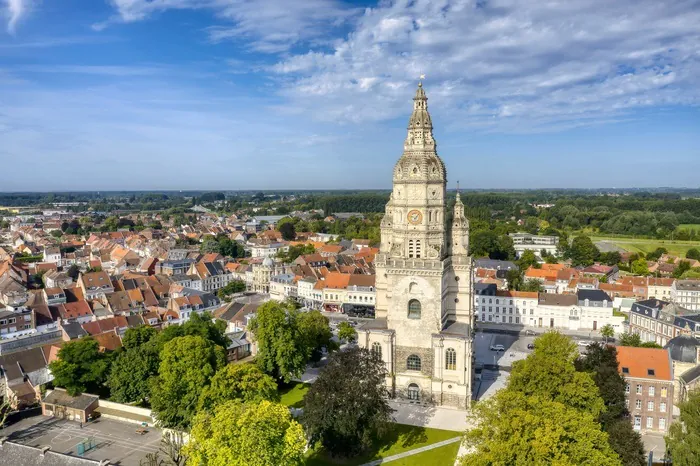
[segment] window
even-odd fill
[[[420,371],[421,369],[421,360],[419,356],[415,355],[410,355],[407,359],[407,370]]]
[[[648,372],[648,376],[655,376],[655,370],[653,369],[648,369],[647,372]]]
[[[622,367],[622,373],[625,374],[629,374],[629,368],[627,367]]]
[[[411,400],[418,401],[420,398],[420,389],[417,384],[411,383],[408,387],[408,398]]]
[[[666,411],[666,402],[660,402],[659,407],[659,411],[663,413],[667,412]]]
[[[643,389],[642,385],[638,384],[637,386],[636,384],[636,393],[638,394],[642,394],[642,389]]]
[[[635,430],[639,430],[641,427],[641,416],[637,416],[639,415],[635,416],[634,417],[634,422],[633,427]]]
[[[419,301],[414,299],[413,299],[409,301],[408,306],[408,318],[411,319],[420,319],[421,315],[421,305]]]
[[[653,428],[653,422],[654,418],[652,417],[647,417],[646,422],[646,426],[648,429]]]
[[[625,389],[625,393],[629,394],[630,392],[630,385],[631,384],[627,383]]]
[[[664,418],[659,418],[659,422],[658,426],[660,430],[665,430],[666,419]]]
[[[642,407],[642,401],[638,399],[637,401],[636,399],[636,406],[635,404],[636,409],[641,409]]]
[[[648,390],[648,394],[651,396],[654,396],[655,394],[655,387],[653,386],[649,386]]]
[[[452,348],[448,348],[445,353],[445,366],[446,370],[456,370],[456,351]]]
[[[376,355],[380,358],[382,357],[382,351],[381,344],[378,342],[374,342],[371,349],[372,353]]]
[[[654,401],[649,400],[647,404],[647,410],[650,411],[654,411]]]
[[[625,404],[626,408],[629,408],[629,399],[625,399]]]

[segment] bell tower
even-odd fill
[[[362,327],[366,333],[359,343],[380,354],[387,365],[388,376],[387,383],[396,397],[422,402],[467,407],[471,401],[472,363],[472,334],[473,328],[471,259],[468,255],[468,241],[469,223],[464,214],[464,206],[459,195],[449,217],[446,201],[447,172],[444,163],[437,154],[432,122],[428,109],[426,94],[421,81],[417,87],[402,154],[393,169],[393,188],[381,222],[381,239],[380,250],[375,259],[376,275],[376,320]]]

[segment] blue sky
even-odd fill
[[[401,153],[417,78],[423,72],[440,156],[447,162],[449,183],[474,188],[522,188],[700,186],[700,1],[616,0],[569,0],[562,2],[499,0],[403,0],[399,1],[275,0],[0,0],[0,158],[2,191],[25,190],[387,188],[391,182],[391,169]]]

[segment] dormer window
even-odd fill
[[[622,373],[625,374],[629,374],[629,368],[627,367],[622,367]]]
[[[648,376],[655,376],[655,370],[653,369],[647,369],[647,372]]]

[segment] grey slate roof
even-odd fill
[[[45,452],[40,448],[20,444],[10,441],[4,440],[0,440],[0,466],[97,466],[101,464],[99,461],[63,454],[49,450]]]
[[[476,259],[474,262],[475,267],[493,270],[506,270],[517,269],[517,267],[514,263],[510,261],[506,261],[496,260],[485,258],[480,259]]]
[[[593,290],[578,290],[577,294],[579,301],[583,301],[587,299],[591,301],[603,302],[602,301],[612,302],[612,300],[608,294],[604,290],[595,289]]]
[[[666,344],[665,348],[668,349],[672,360],[681,362],[692,363],[697,363],[697,349],[700,345],[700,341],[693,337],[684,335],[680,335],[674,338],[673,338]]]
[[[78,338],[89,335],[82,327],[80,323],[76,322],[62,322],[61,326],[65,332],[71,340]]]
[[[75,396],[70,396],[64,389],[54,389],[44,398],[44,402],[49,404],[63,406],[81,410],[85,410],[93,403],[99,399],[96,395],[82,394]]]
[[[690,383],[700,378],[700,365],[698,365],[689,369],[682,374],[678,377],[686,384]]]

